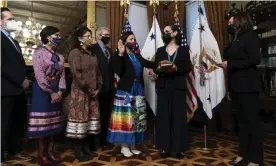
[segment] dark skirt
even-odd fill
[[[163,89],[158,89],[157,92],[158,99],[157,100],[157,105],[156,128],[156,145],[158,149],[164,150],[167,152],[183,152],[189,149],[188,138],[187,114],[186,105],[186,94],[184,90],[165,88]]]
[[[45,137],[54,135],[62,131],[63,127],[62,122],[62,102],[55,103],[51,103],[51,96],[46,92],[41,89],[38,84],[36,80],[33,84],[32,91],[32,102],[30,114],[29,118],[28,133],[27,132],[28,137]],[[59,91],[58,90],[59,85],[59,81],[51,81],[50,83],[55,92]]]

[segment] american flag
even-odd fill
[[[187,86],[188,90],[186,98],[186,102],[188,107],[187,108],[187,114],[188,120],[192,119],[193,116],[195,111],[196,111],[198,107],[197,100],[197,93],[195,87],[195,79],[194,68],[195,67],[191,66],[192,71],[189,73],[186,82],[187,80]],[[181,35],[181,46],[185,46],[190,52],[189,44],[188,46],[187,39],[184,35],[183,31],[180,25],[178,17],[175,17],[175,21],[174,25],[176,25],[177,26],[179,31]]]
[[[123,24],[122,31],[120,36],[124,35],[122,34],[126,32],[131,32],[132,30],[131,31],[131,26],[128,20],[129,19],[126,19]],[[119,81],[120,78],[119,77],[115,72],[114,81],[114,82],[116,88]],[[139,52],[140,52],[138,43],[136,41],[136,49],[137,47]]]

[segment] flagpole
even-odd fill
[[[155,22],[156,18],[156,6],[154,6],[154,34],[156,35],[156,20]],[[155,55],[157,51],[157,45],[156,36],[154,41],[155,41]]]
[[[204,124],[204,146],[203,150],[208,150],[207,145],[207,135],[206,128],[206,124]],[[202,1],[198,0],[198,9],[199,21],[199,25],[200,27],[202,22],[201,19],[201,15],[200,10],[201,6],[201,2]],[[200,28],[199,27],[200,35],[199,39],[200,41],[200,53],[202,54],[203,49],[202,38],[202,32]],[[201,63],[202,59],[203,58],[198,58],[201,59],[199,63]],[[202,75],[200,79],[204,79]],[[201,80],[200,82],[204,81],[205,82],[205,80]],[[201,54],[200,56],[202,56]],[[203,84],[205,85],[205,83]]]
[[[130,4],[130,0],[121,0],[120,2],[120,6],[123,7],[124,11],[124,20],[122,21],[125,21],[125,19],[128,19],[128,7]],[[118,49],[117,47],[116,51]]]
[[[201,149],[205,151],[210,151],[211,149],[207,147],[207,128],[205,123],[204,126],[204,148]],[[203,47],[202,35],[202,31],[201,28],[199,28],[200,34],[200,54],[201,52],[200,56],[204,56],[206,53]],[[202,23],[201,25],[202,21],[201,18],[201,2],[202,1],[198,0],[198,9],[199,9],[198,11],[199,17],[199,24],[201,27]],[[205,86],[205,97],[206,95],[206,84],[205,80],[206,82],[205,74],[199,79],[205,79],[200,81],[204,81],[203,86]],[[210,84],[209,73],[207,72],[209,83],[209,98],[210,96]],[[204,57],[198,59],[201,59],[199,63],[201,63],[201,60],[202,62]],[[206,109],[208,109],[207,107]]]
[[[153,14],[154,18],[153,16],[154,28],[154,33],[156,36],[156,20],[155,22],[156,16],[156,8],[159,4],[158,0],[150,0],[150,6],[154,7],[153,8]],[[155,148],[156,131],[156,123],[154,123],[154,127],[153,142],[153,147]],[[155,35],[155,39],[154,43],[155,41],[154,47],[155,45],[155,52],[154,56],[156,56],[157,48],[157,44],[156,37]],[[157,109],[157,95],[155,92],[155,109]],[[154,111],[153,109],[152,111]]]
[[[124,10],[124,19],[128,19],[128,7],[130,4],[130,0],[121,0],[120,3],[121,7],[122,6]]]
[[[175,10],[174,17],[176,20],[177,18],[179,23],[179,19],[178,17],[179,13],[178,8],[178,0],[171,0],[174,1],[175,5]]]
[[[203,49],[202,42],[202,32],[199,28],[200,34],[200,53],[201,53]],[[201,17],[200,13],[201,14],[199,10],[198,10],[199,18],[199,25],[201,25],[201,21],[202,23],[201,18],[200,15]],[[198,1],[198,9],[201,7],[201,3],[200,5],[201,1],[199,0]]]
[[[153,8],[153,13],[154,19],[153,17],[154,21],[153,19],[154,23],[154,33],[156,36],[156,20],[155,22],[156,16],[156,9],[159,4],[158,0],[150,0],[150,4]],[[155,39],[155,54],[157,50],[157,42]]]

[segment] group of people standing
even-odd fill
[[[73,80],[71,87],[68,118],[65,136],[73,141],[76,158],[82,161],[86,161],[96,156],[94,143],[95,135],[99,134],[101,146],[105,146],[109,143],[121,144],[121,153],[126,157],[143,154],[136,148],[137,144],[143,142],[146,129],[146,110],[147,106],[144,95],[143,80],[144,67],[153,69],[158,74],[157,81],[157,93],[161,96],[158,102],[157,131],[157,147],[163,150],[160,154],[165,158],[168,152],[178,152],[178,158],[183,158],[182,152],[188,149],[187,124],[185,107],[180,100],[185,99],[186,84],[185,77],[189,73],[191,64],[188,50],[184,47],[179,46],[180,35],[175,26],[167,26],[164,30],[164,39],[166,46],[158,49],[155,61],[147,61],[140,55],[133,32],[125,32],[118,43],[118,49],[115,53],[109,48],[110,34],[108,28],[103,27],[98,29],[96,33],[97,41],[92,45],[92,32],[86,27],[80,27],[73,33],[73,46],[68,59]],[[32,84],[32,103],[27,126],[27,138],[38,140],[38,163],[45,165],[59,161],[60,157],[54,153],[54,136],[63,131],[63,123],[62,100],[63,94],[66,90],[64,62],[64,57],[56,51],[61,42],[60,30],[51,26],[46,26],[40,33],[42,45],[37,48],[33,54],[33,66],[35,78]],[[9,75],[13,70],[20,71],[15,76],[22,77],[24,84],[30,82],[25,77],[25,63],[19,46],[13,43],[15,39],[7,38],[13,42],[6,41],[10,48],[9,50],[14,50],[18,55],[11,56],[7,56],[7,46],[2,52],[2,69],[11,65],[15,68],[4,70],[7,74],[4,86],[10,84],[21,90],[17,93],[24,96],[24,91],[20,84],[14,84],[14,77]],[[2,25],[1,31],[9,33],[17,29],[9,29],[10,22],[15,22],[12,13],[6,8],[2,13],[2,20],[6,20],[6,25]],[[115,90],[114,83],[114,72],[121,78]],[[173,64],[170,70],[164,70],[161,64]],[[22,160],[30,160],[30,157],[21,156],[20,150],[17,151]],[[11,114],[7,119],[12,119],[4,128],[14,121]],[[2,146],[11,144],[2,141]],[[18,139],[23,137],[24,129]],[[9,135],[4,135],[5,139],[9,139]],[[2,161],[6,158],[2,154]],[[27,110],[21,112],[27,113]]]
[[[121,153],[126,157],[143,154],[135,146],[143,141],[146,128],[146,104],[143,85],[143,67],[153,69],[151,74],[157,74],[156,80],[157,104],[156,131],[156,145],[160,152],[162,158],[168,157],[171,153],[175,153],[178,159],[184,158],[183,152],[189,149],[188,138],[187,115],[185,102],[187,89],[186,82],[186,77],[191,70],[191,63],[188,49],[181,46],[181,36],[176,26],[169,25],[164,28],[163,39],[165,46],[158,48],[154,61],[147,61],[140,55],[133,32],[125,32],[118,43],[118,48],[115,53],[107,46],[110,39],[110,33],[108,28],[99,28],[96,33],[97,41],[92,45],[92,32],[86,27],[79,27],[73,34],[73,46],[68,59],[73,80],[71,87],[71,96],[65,136],[73,140],[76,158],[80,161],[86,161],[96,156],[94,143],[95,135],[100,134],[100,143],[104,146],[108,143],[121,144]],[[28,138],[38,139],[38,162],[42,165],[49,165],[61,159],[54,152],[54,136],[63,130],[62,116],[62,97],[66,89],[64,65],[64,57],[56,51],[62,40],[59,29],[48,25],[39,33],[43,44],[36,49],[33,55],[33,64],[35,79],[32,85],[32,103],[28,121],[27,134]],[[13,14],[6,8],[2,8],[1,13],[1,33],[3,38],[1,44],[1,78],[2,88],[1,101],[2,113],[1,118],[2,140],[2,163],[6,158],[3,152],[7,149],[9,154],[14,156],[16,160],[32,160],[25,156],[20,153],[21,142],[24,135],[24,120],[26,116],[24,90],[28,88],[29,82],[25,77],[25,64],[20,47],[16,41],[10,37],[9,33],[16,30]],[[248,72],[253,73],[258,60],[249,62],[240,67],[231,59],[231,55],[227,54],[228,61],[218,64],[224,68],[230,70],[230,77],[236,68],[249,67]],[[232,96],[235,101],[240,101],[244,95],[255,100],[257,93],[241,94],[236,92],[230,78]],[[246,153],[245,145],[241,145],[241,156],[232,162],[240,163]],[[114,72],[120,77],[118,87],[114,88]],[[256,118],[254,113],[249,120],[250,124]],[[243,132],[249,129],[244,125]],[[247,139],[243,133],[243,142]],[[244,33],[250,36],[252,32]],[[245,54],[251,56],[250,51]],[[254,145],[259,148],[258,142]],[[240,26],[235,28],[244,28]]]

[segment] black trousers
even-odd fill
[[[104,145],[107,143],[107,138],[108,130],[110,119],[112,108],[114,96],[114,92],[113,91],[109,91],[107,92],[101,92],[99,95],[99,100],[101,125],[101,132],[99,136],[100,136],[100,142],[103,146]]]
[[[5,160],[4,155],[4,151],[7,151],[9,155],[14,155],[20,153],[26,126],[27,122],[27,113],[26,96],[25,92],[24,92],[19,95],[4,97],[2,95],[1,100],[1,132],[2,130],[1,137],[1,159],[2,163]]]
[[[156,129],[156,147],[161,150],[168,152],[184,152],[189,149],[187,114],[186,103],[184,102],[186,98],[186,91],[178,89],[171,88],[157,89],[157,97],[158,95],[157,104]]]
[[[260,118],[258,115],[260,109],[259,98],[259,93],[231,93],[231,97],[233,106],[236,112],[237,119],[239,127],[239,155],[252,162],[260,164],[263,164],[263,125],[260,120]]]

